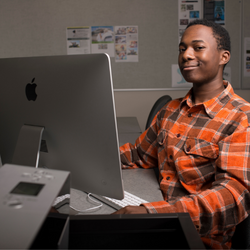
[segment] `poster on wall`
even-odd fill
[[[114,27],[115,37],[115,61],[118,62],[138,62],[138,26],[116,26]]]
[[[91,52],[94,53],[105,53],[109,54],[110,57],[114,57],[114,27],[112,26],[92,26],[91,29]]]
[[[250,37],[245,37],[244,39],[244,43],[243,60],[244,76],[245,77],[250,77]]]
[[[90,27],[88,26],[84,26],[86,27],[71,27],[67,28],[66,32],[67,38],[67,54],[86,54],[90,53]]]
[[[225,25],[225,1],[223,0],[204,0],[204,18],[208,20],[213,21],[222,25]]]
[[[202,14],[202,0],[191,0],[193,1],[187,0],[178,0],[178,17],[179,37],[179,42],[181,38],[185,30],[185,29],[189,22],[195,19],[199,19],[203,17]]]

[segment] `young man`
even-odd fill
[[[179,66],[183,76],[189,82],[193,82],[193,87],[184,98],[171,101],[158,113],[148,130],[143,133],[136,141],[135,145],[125,144],[120,149],[123,168],[149,168],[158,167],[160,186],[164,199],[161,201],[143,204],[139,207],[129,206],[118,211],[115,213],[169,213],[188,212],[205,245],[211,248],[230,248],[232,238],[236,225],[245,219],[250,211],[250,113],[250,104],[235,94],[230,83],[223,80],[223,69],[230,59],[230,38],[226,30],[219,25],[205,20],[196,20],[188,25],[179,44]]]

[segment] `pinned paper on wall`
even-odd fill
[[[221,25],[225,25],[225,1],[223,0],[204,0],[204,18],[208,20],[212,21]]]
[[[86,26],[84,27],[71,27],[67,28],[66,33],[67,31],[67,54],[89,54],[90,52],[90,27]]]
[[[193,20],[202,18],[202,9],[201,0],[179,0],[178,5],[178,14],[179,20],[178,18],[179,36],[179,40],[180,40],[184,32],[186,27],[189,23],[189,22]]]
[[[138,26],[115,26],[115,61],[118,62],[138,62]]]
[[[183,88],[190,88],[194,85],[193,84],[186,81],[182,75],[179,68],[178,64],[172,64],[172,87]]]
[[[107,53],[110,57],[114,57],[114,27],[112,26],[92,26],[91,29],[91,35],[92,39],[91,44],[91,49],[92,53]]]

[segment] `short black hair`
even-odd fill
[[[193,21],[192,21],[187,25],[186,29],[191,26],[196,25],[203,25],[209,27],[211,27],[213,31],[213,34],[217,42],[218,47],[218,50],[222,50],[221,49],[231,52],[231,45],[230,36],[227,30],[219,24],[212,21],[210,21],[206,19],[197,19]]]

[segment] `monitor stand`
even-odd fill
[[[44,127],[35,126],[31,125],[23,125],[19,133],[18,139],[14,153],[12,161],[13,164],[21,165],[30,166],[38,168],[39,159],[42,136],[44,129]]]

